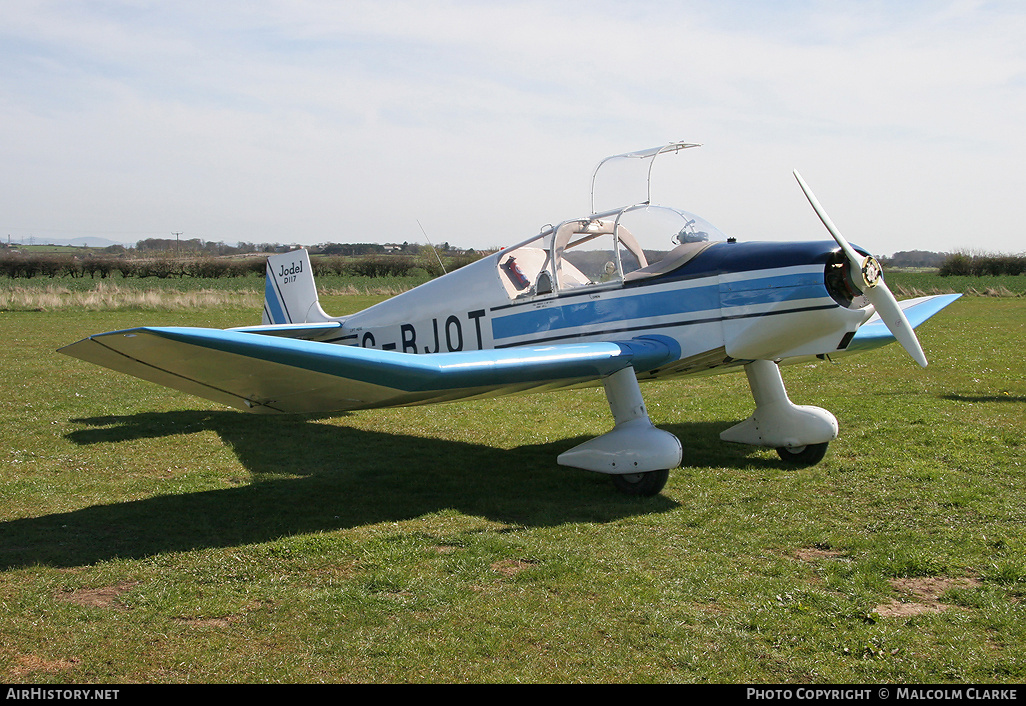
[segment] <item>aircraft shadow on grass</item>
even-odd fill
[[[115,558],[140,558],[164,553],[271,541],[279,537],[405,520],[448,509],[517,526],[546,526],[572,522],[605,522],[626,516],[674,510],[679,504],[664,495],[638,500],[619,495],[602,475],[554,465],[555,453],[582,441],[574,438],[510,449],[436,438],[366,431],[324,422],[313,416],[255,416],[239,412],[198,410],[74,419],[85,427],[65,435],[76,444],[112,443],[213,431],[229,446],[249,473],[249,482],[235,487],[153,497],[0,523],[0,567],[7,569],[41,564],[63,567],[87,565]],[[685,453],[687,468],[757,465],[780,467],[778,463],[752,456],[753,448],[721,444],[717,435],[725,423],[708,422],[664,427],[694,444],[694,453]]]

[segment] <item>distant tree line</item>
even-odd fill
[[[1012,255],[964,252],[948,253],[939,253],[927,251],[914,250],[897,252],[890,256],[880,258],[885,267],[894,268],[936,268],[941,276],[953,276],[1018,275],[1026,273],[1026,254]]]
[[[464,250],[453,247],[447,242],[442,243],[436,248],[432,246],[406,242],[399,244],[355,243],[338,243],[330,242],[307,247],[311,254],[354,256],[382,254],[433,255],[445,256],[450,255],[457,256],[467,254],[474,255],[474,249]]]
[[[947,257],[949,257],[949,253],[942,253],[918,250],[910,251],[899,251],[890,256],[879,258],[886,267],[907,268],[939,268]]]
[[[373,243],[332,243],[323,244],[310,248],[312,253],[333,256],[337,255],[346,256],[356,256],[384,254],[388,251],[384,245]]]
[[[169,238],[148,238],[136,242],[135,246],[116,244],[100,248],[87,248],[80,246],[64,246],[69,253],[84,252],[99,255],[149,258],[163,255],[179,257],[228,256],[238,256],[250,254],[270,254],[284,252],[297,246],[275,243],[256,243],[240,242],[235,245],[229,245],[223,242],[206,241],[196,238],[185,239]],[[304,246],[313,254],[353,256],[384,254],[405,254],[409,255],[428,254],[452,255],[473,254],[474,249],[464,250],[445,242],[436,247],[408,242],[390,244],[368,243],[344,243],[328,242],[315,245]],[[0,252],[19,250],[23,245],[0,242]]]
[[[223,242],[204,241],[197,238],[183,240],[168,238],[148,238],[137,242],[134,249],[137,255],[148,257],[163,254],[172,254],[178,256],[225,256],[255,253],[272,253],[281,251],[288,247],[277,244],[264,243],[259,245],[252,243],[241,242],[235,245],[229,245]],[[128,253],[130,249],[119,246],[112,246],[108,249],[119,248],[121,252]]]

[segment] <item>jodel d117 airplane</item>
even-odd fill
[[[661,491],[671,470],[683,462],[679,438],[652,425],[638,382],[745,370],[755,402],[752,416],[720,433],[724,441],[774,448],[786,463],[817,464],[839,431],[835,416],[823,409],[790,402],[779,369],[780,363],[831,358],[872,349],[897,340],[920,366],[928,364],[913,329],[953,301],[958,295],[929,296],[898,302],[884,282],[879,264],[869,253],[849,245],[796,171],[797,182],[834,240],[823,242],[744,242],[727,237],[695,214],[650,202],[654,159],[699,145],[681,142],[603,159],[592,175],[592,214],[545,227],[536,236],[344,318],[328,316],[319,304],[308,252],[301,249],[267,258],[263,324],[225,330],[173,327],[144,327],[97,334],[60,349],[64,354],[254,413],[320,413],[423,404],[602,385],[613,417],[613,429],[558,455],[558,464],[609,474],[618,489],[632,495],[653,495]],[[602,168],[634,159],[647,170],[645,201],[595,213],[595,181]]]

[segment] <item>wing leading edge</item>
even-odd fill
[[[61,353],[204,398],[254,412],[311,413],[430,403],[480,396],[493,396],[590,383],[632,365],[638,372],[649,371],[677,360],[681,356],[678,342],[663,336],[642,337],[619,342],[597,342],[419,355],[268,336],[255,333],[198,328],[144,327],[94,335],[60,349]]]
[[[846,353],[854,353],[874,349],[895,342],[895,338],[878,314],[874,314],[868,321],[859,328],[845,350]],[[897,302],[905,314],[911,326],[915,328],[959,298],[962,294],[947,294],[926,296]]]

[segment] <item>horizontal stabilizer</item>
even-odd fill
[[[326,322],[291,324],[267,324],[232,328],[227,330],[232,331],[288,338],[334,342],[338,339],[346,337],[343,331],[343,323],[340,319]]]
[[[61,353],[224,404],[258,412],[326,412],[438,402],[484,395],[492,396],[591,383],[630,365],[641,373],[677,360],[681,353],[676,341],[662,336],[642,337],[620,342],[597,342],[419,355],[216,329],[146,327],[98,334],[60,349]]]
[[[934,295],[905,300],[898,302],[909,322],[913,328],[917,327],[961,296],[960,294],[948,294],[946,295]],[[877,313],[858,329],[846,348],[844,352],[856,352],[874,349],[885,345],[894,342],[895,338]]]

